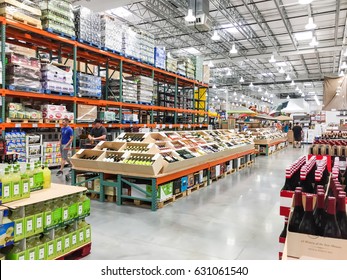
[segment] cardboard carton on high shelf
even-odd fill
[[[97,117],[97,106],[86,105],[82,104],[78,104],[77,111],[77,121],[80,122],[93,122]]]

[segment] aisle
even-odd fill
[[[92,215],[87,219],[92,226],[92,253],[86,259],[94,260],[111,259],[211,259],[239,259],[243,260],[252,259],[278,259],[278,238],[283,226],[283,218],[279,216],[279,192],[284,182],[284,168],[304,153],[304,149],[295,149],[289,147],[269,157],[258,157],[254,166],[233,174],[209,186],[156,212],[134,207],[126,206],[119,207],[112,203],[92,202]]]

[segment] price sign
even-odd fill
[[[60,124],[58,123],[54,125],[56,126],[54,127],[59,128],[60,126]]]
[[[166,126],[164,123],[162,126],[163,130]]]
[[[173,129],[171,128],[173,127],[171,123],[169,126],[169,129]]]
[[[92,127],[92,124],[88,124],[88,127]]]
[[[17,128],[20,128],[22,126],[20,125],[22,124],[19,123],[15,124],[16,129]]]
[[[180,126],[181,130],[183,127],[183,125],[181,123]]]
[[[33,124],[32,125],[33,128],[37,128],[38,126],[39,125],[35,123]]]

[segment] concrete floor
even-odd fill
[[[278,237],[283,227],[283,217],[279,217],[279,192],[284,183],[285,168],[300,156],[306,153],[305,149],[295,149],[289,147],[268,157],[257,157],[256,162],[252,167],[244,169],[216,182],[155,212],[145,209],[129,206],[117,206],[113,203],[101,203],[97,201],[92,201],[91,216],[86,219],[92,226],[92,253],[84,259],[93,260],[148,260],[153,259],[198,260],[203,259],[274,260],[278,259]],[[57,171],[53,171],[54,182],[64,183],[63,178],[54,176]]]

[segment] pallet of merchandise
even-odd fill
[[[100,49],[102,48],[101,45],[91,42],[89,42],[85,40],[78,38],[77,41],[79,42],[90,46],[93,47]]]
[[[43,123],[43,119],[16,119],[6,118],[6,123]]]
[[[35,19],[29,16],[17,11],[10,13],[5,9],[7,8],[0,8],[0,16],[4,17],[7,19],[13,20],[21,23],[35,27],[39,29],[42,29],[41,20]]]
[[[52,28],[44,28],[44,30],[50,33],[52,33],[62,37],[67,38],[72,40],[76,40],[76,36],[72,35],[56,30]]]
[[[124,54],[120,51],[115,50],[104,46],[103,46],[100,48],[104,51],[105,51],[116,54],[122,56],[124,56]]]
[[[21,2],[14,0],[0,0],[0,5],[2,4],[6,4],[11,5],[11,9],[13,12],[14,8],[12,7],[16,7],[20,9],[28,12],[32,14],[37,16],[41,16],[41,10],[30,6],[28,5],[26,5],[25,1]]]
[[[7,85],[6,88],[10,90],[17,91],[31,92],[36,93],[42,93],[44,92],[40,89],[36,88],[32,88],[23,86],[11,85]]]
[[[63,96],[73,96],[74,94],[73,92],[67,93],[69,92],[54,91],[55,90],[45,89],[42,91],[46,94],[49,94]]]
[[[212,181],[217,181],[221,179],[225,178],[225,173],[224,173],[220,175],[215,177],[216,178],[212,178],[211,181],[214,182]]]
[[[62,124],[63,119],[62,121],[62,119],[57,120],[53,119],[55,120],[51,119],[44,119],[44,123],[49,124]],[[74,120],[70,120],[70,124],[73,124],[74,122]]]
[[[117,201],[117,197],[113,195],[109,195],[105,194],[104,197],[105,195],[105,201],[108,202],[115,202]],[[89,193],[87,194],[90,199],[95,200],[100,200],[100,194],[96,193]]]

